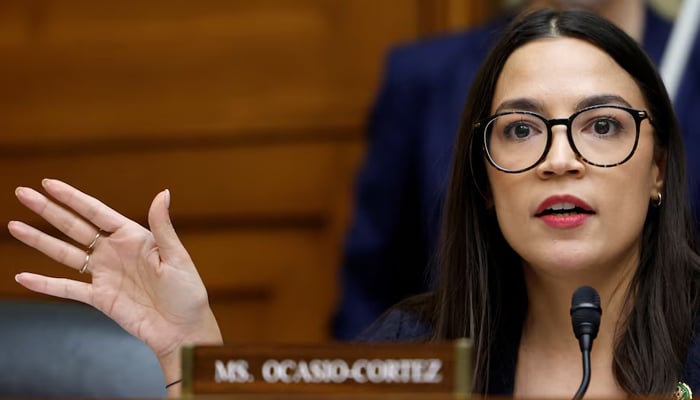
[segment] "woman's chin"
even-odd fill
[[[600,262],[584,254],[569,253],[565,255],[559,255],[542,259],[541,258],[531,263],[525,262],[525,268],[534,274],[563,279],[572,278],[590,277],[601,270]]]

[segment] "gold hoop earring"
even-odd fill
[[[657,199],[652,201],[652,205],[657,208],[661,206],[662,202],[662,195],[659,191],[657,194]]]

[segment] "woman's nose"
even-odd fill
[[[549,149],[544,159],[537,168],[538,174],[546,177],[555,175],[576,174],[580,174],[584,171],[585,167],[584,163],[577,154],[570,142],[566,132],[567,126],[559,125],[551,128],[552,130],[551,141]]]

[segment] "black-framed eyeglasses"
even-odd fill
[[[508,173],[519,173],[533,168],[545,159],[552,143],[552,127],[558,125],[566,125],[568,141],[576,156],[588,164],[600,167],[613,167],[624,163],[632,157],[638,145],[641,122],[645,119],[651,119],[647,111],[616,105],[596,105],[578,110],[568,118],[550,119],[532,111],[511,111],[497,114],[475,124],[474,128],[483,133],[483,146],[488,160],[495,168]]]

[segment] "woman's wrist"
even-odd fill
[[[169,397],[179,396],[181,389],[182,371],[181,366],[181,362],[180,347],[166,355],[162,355],[158,357],[164,379],[164,385],[167,391]]]
[[[168,395],[168,397],[180,397],[182,390],[181,385],[182,387],[182,378],[180,378],[165,385],[165,388]]]
[[[205,345],[218,345],[223,343],[223,339],[214,315],[211,309],[207,307],[204,313],[203,319],[199,325],[200,329],[195,333],[187,335],[176,349],[166,354],[159,355],[158,358],[164,376],[165,386],[169,397],[180,395],[182,384],[182,366],[181,350],[182,346],[188,344]]]
[[[181,378],[179,379],[178,379],[165,385],[166,390],[167,389],[177,384],[180,384],[182,382],[182,378]]]

